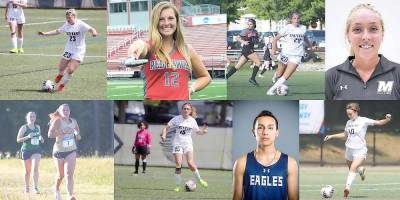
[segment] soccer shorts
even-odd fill
[[[290,56],[281,53],[279,54],[277,59],[282,63],[286,65],[287,65],[289,61],[290,62],[298,65],[301,63],[301,58],[303,57],[299,56],[295,56],[289,55]]]
[[[24,15],[20,16],[8,16],[7,18],[7,22],[12,22],[16,21],[17,24],[24,24],[26,22],[25,19]]]
[[[176,143],[177,144],[173,144],[173,149],[172,153],[175,154],[186,154],[188,152],[193,152],[193,146],[192,144]]]
[[[73,51],[65,49],[63,54],[62,57],[66,60],[72,60],[70,59],[76,60],[82,62],[84,58],[85,54],[85,51],[83,50]]]
[[[367,155],[367,147],[364,147],[360,149],[355,149],[346,147],[346,153],[345,158],[350,161],[353,161],[355,157],[356,158],[361,158],[366,159]]]

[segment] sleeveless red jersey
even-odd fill
[[[160,100],[189,100],[189,83],[191,70],[186,61],[179,51],[175,48],[170,55],[174,66],[169,68],[166,63],[157,58],[154,52],[150,51],[148,58],[149,62],[145,64],[143,69],[144,73],[144,95],[145,99]]]

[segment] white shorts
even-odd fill
[[[192,144],[176,143],[177,144],[173,144],[173,149],[172,153],[175,154],[186,154],[188,152],[193,152],[193,146]]]
[[[85,51],[78,51],[74,53],[72,51],[68,51],[64,50],[64,52],[62,56],[65,60],[71,60],[71,59],[80,61],[81,63],[83,60],[85,55]]]
[[[302,56],[296,56],[288,55],[290,56],[280,53],[277,58],[278,60],[279,61],[284,64],[287,65],[289,61],[290,62],[298,65],[302,62],[301,61]]]
[[[346,147],[346,151],[345,158],[350,161],[353,161],[355,157],[356,158],[361,158],[366,159],[367,155],[367,149],[366,147],[359,149],[355,149]]]
[[[24,15],[18,17],[16,16],[8,16],[7,18],[7,22],[12,22],[16,21],[17,24],[23,24],[25,23],[25,19]]]

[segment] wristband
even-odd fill
[[[193,85],[189,87],[191,88],[190,89],[191,93],[195,93],[196,91]]]
[[[75,130],[74,129],[74,134],[75,136],[79,135],[79,132]]]

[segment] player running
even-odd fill
[[[347,136],[347,140],[345,144],[346,148],[345,156],[349,171],[344,191],[344,197],[348,197],[350,190],[352,184],[354,180],[357,172],[361,176],[361,180],[365,180],[365,167],[361,166],[364,161],[367,157],[367,147],[365,137],[368,126],[380,125],[379,126],[387,124],[391,119],[391,114],[386,114],[385,119],[379,120],[375,120],[364,117],[359,116],[360,108],[359,103],[350,103],[346,105],[346,112],[349,119],[346,124],[344,132],[336,134],[331,135],[327,135],[324,139],[324,141],[334,138],[343,138]]]
[[[86,32],[90,32],[94,38],[97,34],[96,28],[95,29],[81,20],[77,18],[77,13],[75,9],[70,9],[66,11],[66,21],[63,26],[55,30],[47,32],[43,32],[39,31],[37,35],[44,36],[50,36],[57,35],[62,33],[66,33],[67,37],[67,42],[65,46],[63,55],[59,63],[59,70],[58,74],[55,78],[55,83],[58,84],[59,83],[57,90],[59,92],[63,92],[65,86],[71,79],[74,72],[78,67],[83,60],[86,52],[85,35]]]
[[[295,71],[298,66],[301,62],[301,59],[304,53],[304,42],[306,42],[308,47],[312,47],[308,40],[305,36],[306,31],[306,27],[300,24],[300,13],[294,11],[290,16],[290,23],[280,30],[273,40],[272,45],[272,53],[275,54],[277,47],[277,43],[279,39],[283,37],[285,38],[285,42],[280,53],[277,58],[278,62],[278,67],[272,79],[273,86],[269,88],[266,94],[269,95],[276,95],[276,89],[287,81]]]
[[[74,190],[74,171],[75,171],[77,152],[76,154],[77,146],[76,141],[81,140],[80,130],[76,120],[70,117],[70,109],[68,104],[61,104],[54,113],[49,113],[50,120],[49,124],[50,124],[48,135],[49,138],[55,138],[55,143],[53,147],[53,156],[57,171],[56,181],[55,188],[55,200],[61,200],[60,186],[65,174],[67,179],[66,183],[67,191],[70,200],[76,200],[73,190]]]
[[[143,66],[145,88],[144,99],[163,100],[189,100],[192,94],[205,88],[211,81],[211,77],[206,68],[202,62],[200,57],[192,47],[185,42],[183,34],[183,27],[181,21],[181,17],[176,7],[171,2],[162,1],[155,6],[152,11],[150,32],[148,43],[138,39],[130,46],[128,56],[138,59],[148,59],[148,63]],[[190,87],[189,82],[193,70],[196,80]]]
[[[40,143],[44,144],[44,140],[41,135],[40,126],[37,124],[35,124],[36,120],[36,112],[28,112],[25,117],[27,122],[25,125],[21,126],[18,132],[17,141],[19,143],[23,143],[21,147],[20,154],[20,158],[24,161],[25,173],[25,193],[29,193],[29,187],[30,175],[32,166],[33,164],[33,179],[34,183],[32,191],[33,193],[38,194],[40,193],[38,186],[39,172],[39,164],[41,157],[41,150]]]
[[[179,192],[181,188],[181,176],[183,156],[185,155],[187,160],[188,165],[193,174],[203,187],[207,187],[208,183],[202,179],[196,165],[194,161],[193,147],[192,136],[191,138],[192,133],[196,133],[202,135],[206,133],[208,129],[207,125],[205,125],[200,129],[195,119],[197,115],[195,107],[189,103],[185,103],[182,107],[181,115],[176,116],[170,120],[165,128],[163,128],[161,136],[162,141],[165,142],[168,129],[176,129],[175,135],[173,141],[173,152],[175,159],[176,164],[175,175],[175,180],[176,186],[174,191]]]
[[[226,76],[227,80],[231,76],[245,64],[248,60],[252,60],[255,64],[253,68],[252,74],[249,80],[250,83],[256,86],[259,86],[255,78],[259,69],[260,64],[261,66],[261,62],[256,53],[254,50],[254,46],[258,41],[259,38],[258,33],[255,29],[256,27],[256,21],[253,19],[249,19],[247,23],[247,29],[242,30],[241,34],[240,32],[240,37],[238,37],[238,41],[242,43],[243,46],[241,54],[237,63],[234,67],[230,68]]]
[[[257,145],[256,149],[246,155],[241,156],[235,163],[233,169],[233,200],[265,199],[282,200],[298,200],[298,166],[296,161],[291,157],[281,152],[275,148],[275,139],[279,136],[278,121],[276,118],[271,112],[265,110],[260,112],[254,120],[252,132],[256,139]]]
[[[6,5],[5,16],[6,21],[8,22],[11,33],[11,38],[12,46],[13,48],[8,52],[13,53],[24,53],[23,46],[23,26],[25,22],[25,18],[23,8],[27,8],[27,0],[8,0]]]
[[[148,125],[146,122],[142,121],[137,124],[138,130],[134,141],[134,145],[132,149],[132,151],[135,155],[135,169],[134,174],[138,174],[139,162],[140,157],[142,160],[142,169],[143,167],[142,173],[145,173],[146,169],[147,162],[146,161],[146,157],[150,152],[151,142],[152,140],[150,132],[148,130]]]

